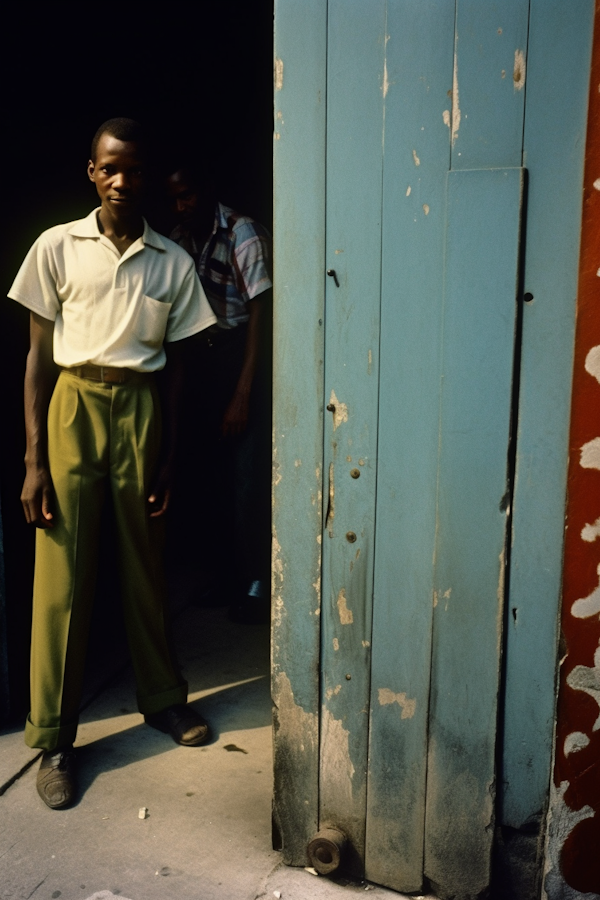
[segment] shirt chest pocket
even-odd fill
[[[133,328],[135,335],[141,343],[153,347],[160,347],[164,340],[168,323],[168,319],[172,304],[155,300],[147,295],[143,295],[139,304]]]

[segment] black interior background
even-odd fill
[[[11,720],[20,717],[27,706],[28,658],[33,550],[33,535],[24,524],[19,499],[23,473],[23,442],[22,381],[28,342],[28,313],[4,297],[28,248],[44,228],[86,215],[95,205],[95,192],[86,175],[90,141],[98,125],[109,117],[124,115],[144,121],[161,144],[178,143],[189,154],[218,161],[223,201],[272,225],[272,0],[230,0],[226,3],[205,3],[145,5],[24,4],[4,14],[0,53],[2,112],[2,198],[0,206],[0,276],[2,280],[0,311],[1,434],[0,445],[0,484],[4,538],[7,638],[3,662],[7,665]]]

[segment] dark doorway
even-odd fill
[[[6,294],[22,259],[35,238],[47,227],[86,215],[95,204],[95,193],[85,174],[91,137],[100,122],[121,114],[142,120],[165,145],[175,140],[189,154],[209,152],[219,161],[224,201],[271,225],[272,45],[272,0],[231,0],[226,4],[193,4],[162,7],[157,15],[147,7],[127,4],[89,9],[82,5],[25,6],[4,16],[2,49],[3,181],[0,229],[2,296]],[[8,671],[8,709],[11,720],[22,715],[28,704],[27,684],[33,537],[24,525],[19,498],[23,473],[22,381],[28,342],[28,313],[6,299],[0,306],[0,363],[3,383],[0,452],[0,483],[4,537],[6,607],[6,637],[0,620],[0,656]]]

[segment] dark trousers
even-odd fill
[[[270,566],[270,382],[263,366],[258,369],[253,386],[248,427],[238,438],[223,438],[222,433],[223,417],[237,386],[243,363],[246,338],[246,327],[239,327],[228,332],[202,333],[190,342],[190,352],[185,362],[184,410],[178,483],[174,503],[183,526],[177,528],[178,553],[194,561],[208,581],[215,581],[230,588],[240,587],[255,579],[268,579]]]

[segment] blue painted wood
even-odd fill
[[[318,825],[318,758],[320,563],[323,417],[324,295],[326,5],[314,0],[299,4],[277,0],[275,22],[275,113],[274,354],[274,419],[272,691],[274,706],[274,816],[282,835],[284,862],[301,866],[307,863],[306,848]]]
[[[507,618],[506,673],[504,717],[502,822],[516,828],[538,819],[545,809],[550,781],[557,658],[558,613],[561,583],[568,435],[582,193],[583,164],[594,3],[590,0],[569,4],[555,0],[532,0],[528,59],[524,162],[529,172],[526,254],[524,287],[535,299],[524,306],[516,474],[513,508],[513,530],[509,597],[511,612]]]
[[[348,863],[355,872],[363,871],[366,806],[366,783],[376,475],[381,247],[381,210],[385,0],[374,0],[366,6],[361,0],[329,0],[328,25],[327,144],[327,187],[326,266],[336,274],[327,278],[325,394],[331,408],[325,424],[326,521],[323,537],[322,682],[320,797],[320,822],[338,825],[347,835],[351,845]],[[356,540],[348,541],[348,532],[354,533]]]
[[[451,118],[453,169],[466,169],[521,166],[529,4],[527,0],[457,0],[456,13],[455,53]]]
[[[454,7],[445,0],[404,0],[388,4],[386,31],[386,67],[389,86],[386,97],[383,190],[382,289],[376,538],[371,683],[371,706],[367,819],[366,872],[368,879],[404,892],[420,890],[422,883],[429,687],[439,418],[441,311],[442,303],[446,181],[450,155],[449,130],[441,114],[448,104],[447,92],[452,83],[454,20]]]
[[[444,896],[477,897],[490,883],[494,812],[497,701],[499,687],[507,517],[503,501],[507,487],[507,454],[510,425],[523,171],[519,169],[459,171],[449,173],[443,339],[443,373],[436,557],[425,846],[425,874]]]

